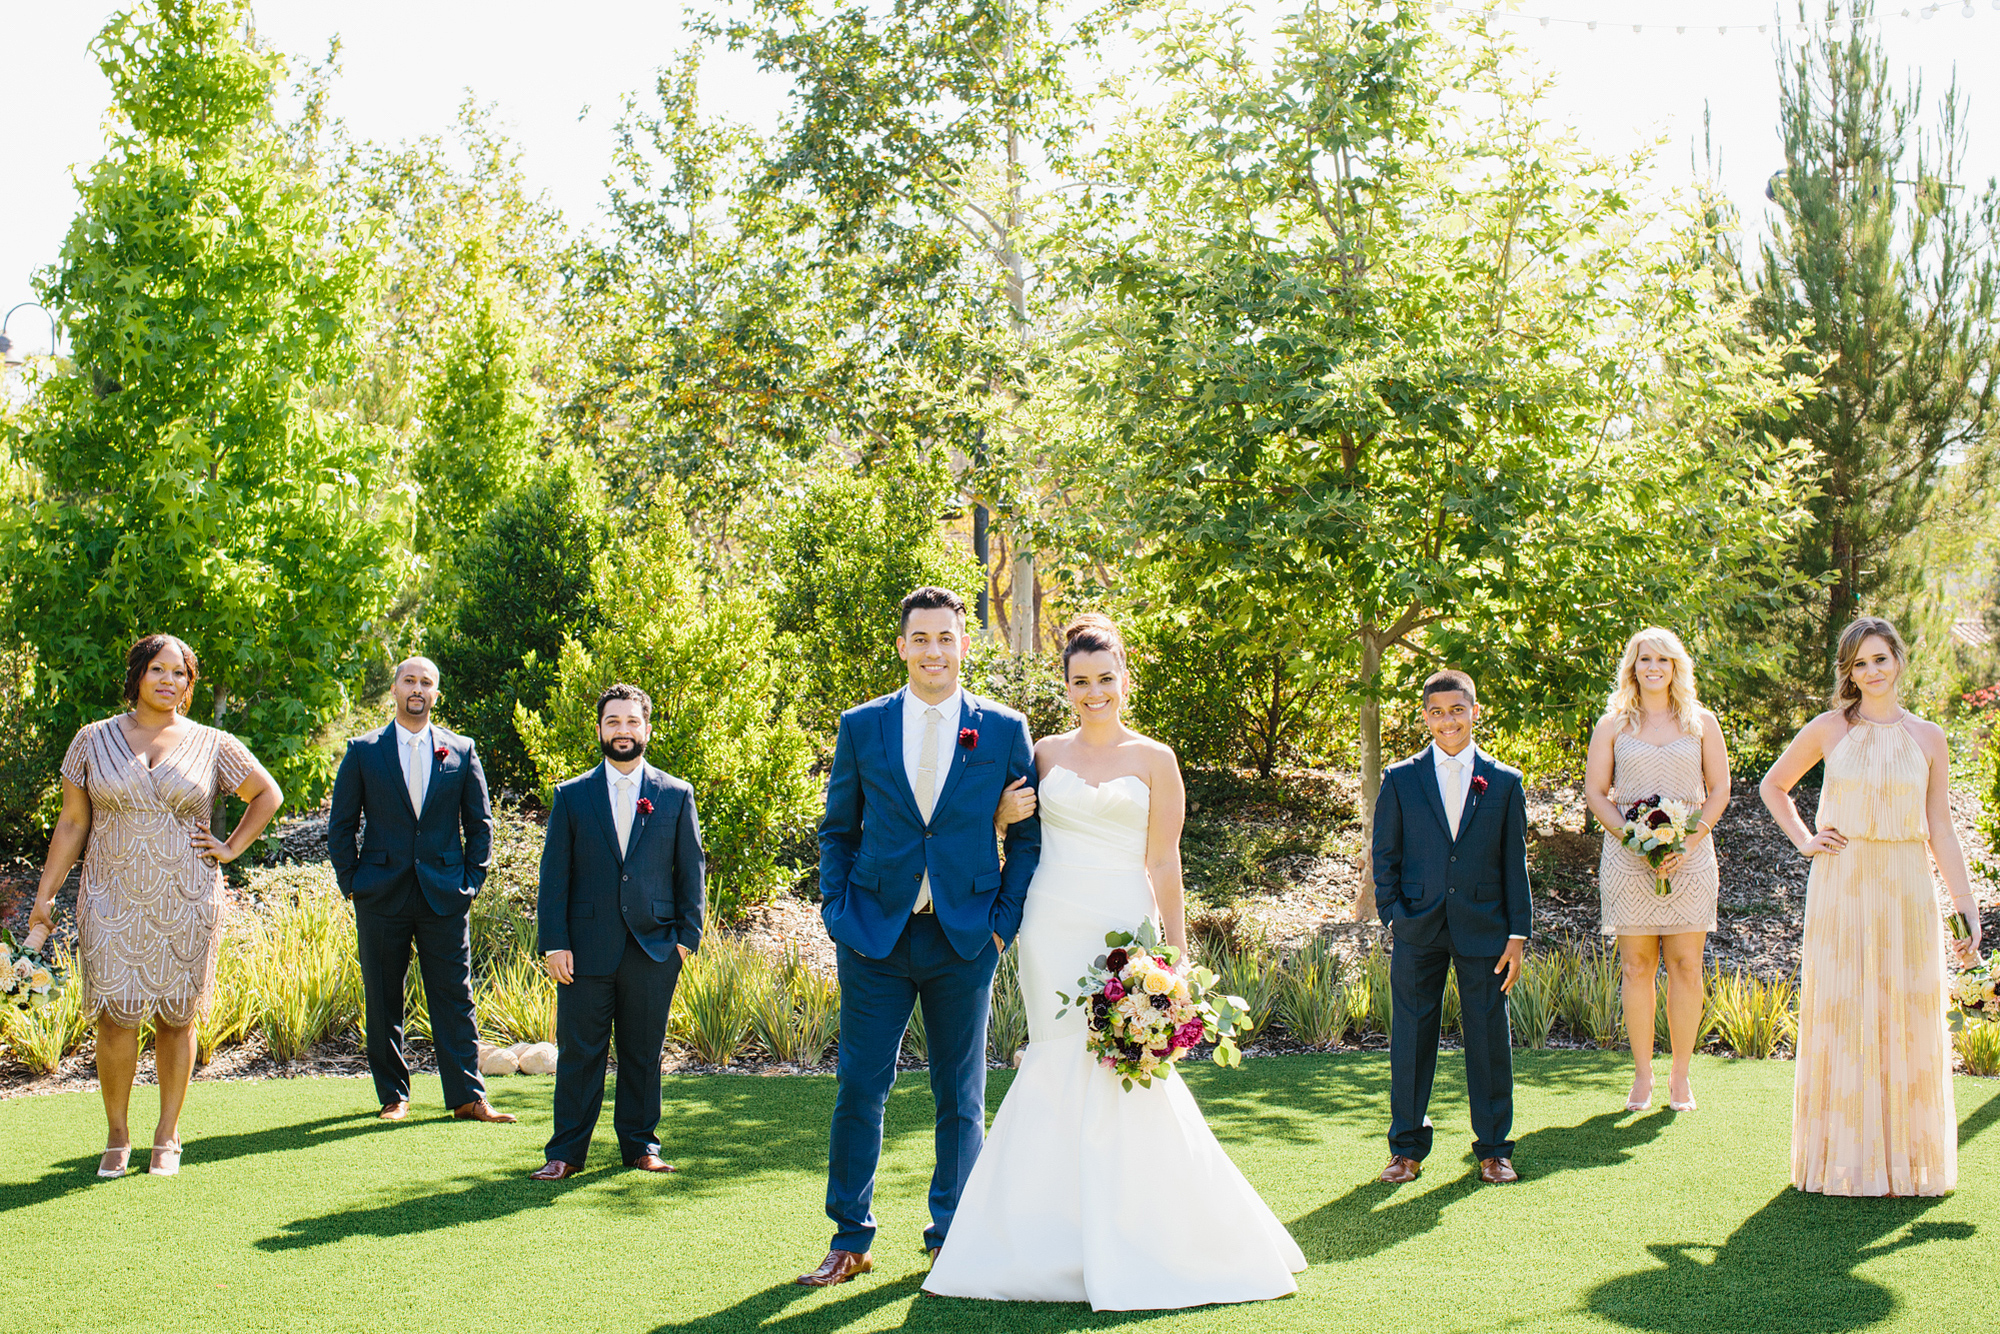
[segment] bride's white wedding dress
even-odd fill
[[[1176,1076],[1128,1091],[1086,1051],[1084,1014],[1074,1006],[1058,1021],[1058,990],[1068,994],[1105,945],[1107,931],[1132,931],[1155,911],[1144,868],[1150,789],[1131,775],[1095,786],[1056,766],[1038,787],[1043,851],[1027,899],[1019,941],[1019,972],[1031,1041],[964,1190],[944,1245],[923,1287],[933,1294],[987,1299],[1086,1302],[1097,1310],[1163,1309],[1267,1299],[1296,1292],[1293,1274],[1307,1267],[1301,1250],[1216,1142],[1183,1080]]]

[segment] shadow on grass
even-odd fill
[[[1923,1219],[1943,1198],[1845,1198],[1806,1193],[1788,1187],[1742,1224],[1720,1247],[1698,1242],[1660,1243],[1646,1247],[1665,1267],[1620,1276],[1597,1287],[1585,1299],[1589,1310],[1620,1325],[1647,1330],[1782,1330],[1806,1334],[1835,1334],[1876,1324],[1895,1315],[1902,1301],[1893,1290],[1853,1272],[1861,1264],[1896,1251],[1933,1242],[1966,1242],[1977,1234],[1974,1224]],[[1992,1096],[1960,1123],[1961,1147],[2000,1120],[2000,1095]],[[1939,1262],[1940,1282],[1951,1282],[1952,1269]]]
[[[1626,1121],[1628,1113],[1614,1111],[1595,1116],[1575,1126],[1547,1127],[1518,1139],[1515,1160],[1524,1177],[1521,1185],[1501,1188],[1483,1186],[1468,1152],[1461,1177],[1391,1204],[1387,1203],[1403,1188],[1370,1180],[1291,1224],[1290,1230],[1312,1263],[1337,1263],[1370,1257],[1438,1227],[1448,1207],[1482,1189],[1534,1190],[1536,1184],[1563,1172],[1614,1166],[1630,1159],[1633,1151],[1657,1138],[1672,1118],[1662,1113]],[[1435,1172],[1440,1155],[1433,1154],[1429,1162]]]
[[[932,1296],[921,1292],[922,1275],[912,1275],[878,1284],[866,1276],[831,1290],[814,1290],[786,1282],[753,1294],[728,1307],[698,1318],[658,1325],[651,1334],[732,1334],[747,1329],[784,1334],[817,1334],[851,1328],[881,1309],[914,1298],[898,1328],[923,1334],[957,1334],[980,1327],[1047,1334],[1112,1328],[1159,1319],[1161,1311],[1094,1312],[1084,1303],[1002,1303]]]
[[[189,1143],[189,1163],[209,1164],[273,1153],[293,1153],[361,1135],[393,1133],[395,1127],[381,1122],[371,1113],[364,1118],[342,1115],[241,1133],[204,1136]],[[35,1181],[7,1187],[0,1213],[41,1204],[84,1188],[116,1189],[116,1182],[99,1180],[94,1174],[102,1152],[95,1153],[50,1164],[47,1173]],[[133,1172],[144,1174],[146,1146],[141,1142],[133,1153]]]

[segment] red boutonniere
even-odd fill
[[[434,753],[435,759],[441,763],[447,759],[449,753],[447,747],[440,745],[435,748]]]
[[[1470,789],[1476,794],[1484,793],[1488,785],[1487,780],[1482,776],[1474,774],[1470,780]]]
[[[970,750],[977,749],[979,735],[976,729],[970,728],[962,728],[958,734],[958,743],[960,747]]]
[[[650,815],[653,810],[653,805],[649,798],[641,797],[637,800],[636,807],[637,814],[646,815]]]

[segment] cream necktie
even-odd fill
[[[925,728],[920,746],[915,793],[919,810],[927,825],[935,807],[937,785],[937,746],[942,718],[941,711],[933,706],[925,711]],[[912,911],[921,912],[932,902],[927,870]]]
[[[1443,762],[1446,779],[1446,811],[1451,836],[1455,839],[1458,834],[1463,808],[1465,791],[1461,775],[1464,764],[1459,758],[1445,758]]]
[[[405,742],[406,761],[405,765],[407,789],[413,813],[421,815],[426,794],[430,755],[421,751],[421,745],[428,735],[427,731],[407,736]]]
[[[628,776],[620,776],[615,785],[613,811],[619,852],[622,858],[628,849],[631,829],[635,812],[635,803],[630,796],[633,785],[632,779]]]

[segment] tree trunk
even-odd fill
[[[1035,622],[1035,560],[1033,555],[1017,547],[1012,564],[1011,620],[1011,650],[1017,654],[1033,653],[1037,636]]]
[[[210,831],[218,839],[227,838],[226,827],[228,792],[218,788],[213,799],[210,824]],[[228,692],[224,685],[217,683],[213,689],[213,725],[219,730],[224,730],[224,722],[228,704]]]
[[[1374,917],[1374,886],[1372,868],[1372,839],[1374,818],[1382,775],[1380,700],[1373,692],[1379,681],[1383,650],[1382,642],[1372,627],[1364,625],[1359,633],[1362,650],[1361,679],[1368,692],[1360,706],[1359,735],[1361,765],[1359,806],[1363,837],[1359,871],[1359,889],[1352,910],[1353,920],[1366,921]]]

